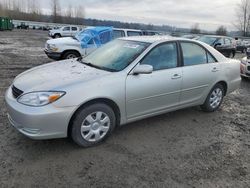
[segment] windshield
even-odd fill
[[[84,58],[83,61],[93,65],[94,66],[102,69],[111,71],[116,72],[120,71],[124,69],[138,57],[150,44],[150,43],[139,42],[131,41],[117,39],[104,45],[93,52]]]
[[[214,43],[217,39],[217,37],[216,37],[203,36],[197,39],[200,41],[206,43],[210,45],[214,44]]]

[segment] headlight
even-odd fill
[[[59,50],[58,49],[55,44],[48,44],[48,49],[55,52]]]
[[[29,106],[38,107],[42,106],[47,105],[54,102],[60,98],[64,95],[65,95],[65,92],[32,92],[20,96],[17,100],[20,103]]]

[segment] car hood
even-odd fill
[[[110,72],[105,71],[90,67],[81,63],[74,59],[75,60],[68,60],[51,63],[36,67],[25,72],[16,77],[13,83],[14,86],[21,90],[25,92],[40,91],[55,90],[59,90],[68,85],[86,82],[99,78],[101,78],[106,75],[111,74]]]
[[[63,44],[74,45],[79,44],[81,43],[77,40],[71,37],[62,37],[64,38],[51,39],[46,42],[49,44],[59,45]]]

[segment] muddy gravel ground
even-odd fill
[[[250,187],[250,81],[242,81],[240,89],[226,97],[221,109],[214,113],[204,113],[198,107],[181,110],[141,121],[118,128],[106,142],[96,147],[85,149],[80,148],[68,139],[63,139],[44,141],[33,141],[18,133],[9,123],[6,116],[6,110],[3,97],[6,90],[16,75],[32,67],[46,63],[53,62],[42,53],[45,42],[48,38],[47,33],[42,31],[14,31],[10,32],[0,32],[0,163],[0,187],[120,187],[230,187],[235,188]],[[238,53],[237,58],[243,56]]]

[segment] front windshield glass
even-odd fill
[[[217,39],[216,37],[203,36],[197,39],[200,41],[206,43],[210,45],[213,45],[214,43]]]
[[[115,40],[104,45],[93,52],[87,56],[83,59],[83,62],[91,64],[101,69],[116,72],[120,71],[124,69],[138,57],[150,44],[150,43],[132,41],[116,39],[117,40]]]

